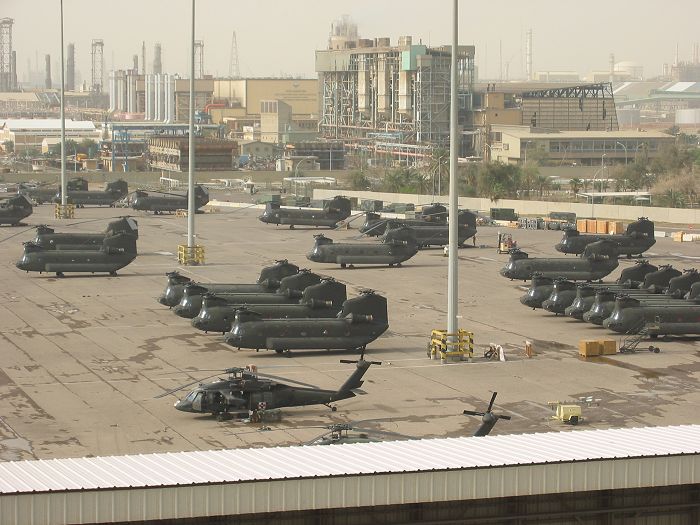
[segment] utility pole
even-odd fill
[[[194,187],[195,153],[194,121],[195,107],[195,43],[195,0],[192,0],[191,26],[191,42],[189,98],[189,147],[188,168],[189,172],[188,177],[188,244],[189,258],[193,258],[195,247],[195,200]]]
[[[457,70],[458,44],[458,0],[453,0],[453,25],[451,67],[450,109],[450,170],[449,193],[449,224],[448,259],[448,325],[447,330],[451,343],[457,343],[459,330],[457,314],[458,310],[458,223],[459,219],[457,182],[458,150],[459,141],[458,130],[458,74]]]

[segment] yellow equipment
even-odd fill
[[[200,265],[205,263],[205,257],[204,246],[198,245],[191,248],[186,245],[178,245],[178,260],[180,264],[187,265]]]
[[[517,242],[513,240],[512,235],[510,234],[502,233],[498,232],[498,246],[497,253],[501,254],[508,253],[512,249],[517,248]]]
[[[563,404],[560,402],[549,402],[550,407],[555,410],[555,414],[551,418],[568,424],[576,425],[583,420],[582,413],[582,408],[580,404]]]
[[[473,333],[462,329],[459,329],[457,334],[451,334],[444,330],[432,330],[427,354],[432,360],[439,356],[441,360],[453,359],[458,360],[465,360],[473,356]],[[456,341],[449,340],[456,336]]]

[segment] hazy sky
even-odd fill
[[[533,29],[533,70],[574,70],[585,76],[592,70],[607,70],[610,52],[615,53],[616,61],[629,60],[641,64],[647,77],[660,74],[663,62],[673,62],[677,43],[681,60],[690,60],[693,42],[699,41],[700,2],[696,0],[672,0],[666,3],[648,0],[590,0],[583,2],[552,0],[489,1],[471,2],[460,0],[460,43],[476,45],[476,61],[481,77],[499,78],[499,40],[502,46],[502,61],[511,79],[523,76],[525,31]],[[232,31],[236,31],[242,76],[314,75],[314,50],[326,48],[331,23],[342,14],[349,14],[358,25],[360,36],[368,38],[388,36],[395,42],[399,35],[412,35],[414,40],[437,45],[449,43],[451,38],[451,0],[247,0],[197,0],[197,38],[205,41],[205,68],[208,73],[228,75]],[[105,41],[105,68],[129,68],[133,54],[140,53],[142,40],[146,42],[148,68],[153,58],[153,43],[162,42],[164,52],[164,71],[184,73],[188,68],[191,0],[64,0],[65,18],[65,41],[76,44],[77,66],[85,79],[90,75],[90,39],[101,38]],[[0,0],[0,17],[14,18],[13,47],[17,52],[18,77],[21,82],[29,57],[33,68],[36,51],[43,71],[43,55],[50,52],[55,64],[59,59],[59,0]]]

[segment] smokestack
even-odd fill
[[[609,63],[610,71],[610,83],[613,83],[615,80],[615,56],[612,52],[609,56],[610,65]]]
[[[532,56],[533,52],[532,45],[532,29],[529,29],[526,34],[526,78],[529,82],[533,80],[532,62]]]
[[[674,66],[678,66],[679,64],[679,46],[677,42],[676,47],[676,48],[674,60]]]
[[[156,43],[154,47],[153,74],[162,74],[162,49],[160,43]]]
[[[146,74],[147,73],[146,68],[146,50],[145,41],[142,41],[141,60],[142,70],[142,74]]]
[[[75,48],[74,43],[69,43],[67,47],[66,70],[65,86],[65,90],[70,91],[75,91]]]
[[[45,54],[45,89],[52,89],[51,64],[51,59],[50,54]]]
[[[693,44],[693,52],[692,56],[693,64],[697,64],[696,65],[700,63],[700,44],[696,42],[696,43]]]
[[[138,62],[138,55],[136,54],[134,54],[132,58],[133,58],[133,70],[134,74],[138,74],[139,73]]]

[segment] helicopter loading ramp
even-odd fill
[[[268,517],[276,523],[286,523],[285,518],[331,520],[331,515],[356,516],[359,524],[380,516],[383,523],[453,520],[462,524],[505,519],[518,515],[534,520],[555,515],[563,522],[568,519],[599,518],[632,512],[638,518],[666,516],[672,522],[691,522],[700,513],[700,424],[668,427],[654,427],[368,443],[337,446],[307,446],[186,452],[0,463],[0,522],[4,525],[22,525],[149,522],[166,519],[171,523],[200,523],[202,517],[235,516],[247,523]]]

